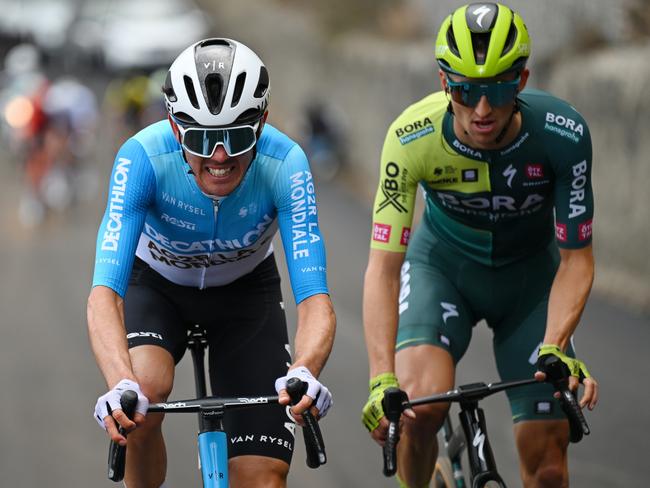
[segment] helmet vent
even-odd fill
[[[269,86],[269,78],[267,69],[263,65],[260,69],[260,73],[258,83],[254,93],[254,97],[259,98],[264,96]]]
[[[198,102],[196,92],[193,85],[192,79],[185,74],[183,78],[186,91],[188,95],[190,102],[194,108],[198,110],[200,108]]]
[[[213,38],[214,39],[209,39],[204,41],[200,43],[199,47],[216,46],[230,46],[230,43],[226,40],[225,39]]]
[[[472,39],[472,43],[475,60],[477,65],[484,65],[487,57],[487,53],[489,45],[491,33],[472,33],[471,35]]]
[[[223,79],[221,75],[217,73],[213,73],[205,76],[205,85],[207,96],[207,101],[208,107],[211,113],[216,114],[220,113],[222,106]]]
[[[246,79],[246,73],[242,71],[238,76],[235,83],[234,92],[232,100],[231,107],[235,107],[239,102],[242,94]]]
[[[184,124],[193,125],[198,125],[195,119],[186,113],[184,112],[175,112],[177,113],[173,113],[173,117],[179,121]]]
[[[177,102],[177,97],[173,88],[171,80],[171,71],[168,71],[165,81],[162,87],[163,94],[167,97],[170,102]]]
[[[263,114],[261,112],[261,108],[256,109],[252,108],[245,111],[236,119],[235,123],[248,123],[252,124],[258,121]]]
[[[504,46],[502,54],[503,55],[507,54],[514,46],[517,35],[517,30],[513,20],[510,27]]]
[[[447,31],[447,43],[450,50],[455,56],[460,57],[460,53],[458,47],[451,25]]]

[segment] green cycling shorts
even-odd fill
[[[474,325],[484,318],[493,332],[494,353],[499,374],[503,381],[531,378],[536,370],[537,352],[545,333],[549,292],[559,263],[559,252],[554,242],[538,253],[514,263],[499,267],[486,266],[464,256],[434,236],[427,225],[420,225],[409,244],[402,269],[399,302],[399,325],[396,343],[396,350],[422,344],[429,344],[441,347],[448,351],[457,365],[469,346]],[[552,396],[552,386],[540,383],[507,391],[514,421],[565,418],[558,403]],[[570,345],[567,354],[574,357],[573,349]]]

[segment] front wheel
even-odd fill
[[[440,457],[437,459],[432,479],[434,488],[455,488],[456,486],[454,481],[453,470],[450,459],[446,457]]]

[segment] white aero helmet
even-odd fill
[[[240,42],[223,38],[210,38],[198,42],[185,49],[173,62],[167,74],[163,89],[167,110],[176,120],[185,125],[216,126],[220,127],[255,123],[263,116],[268,105],[270,90],[268,71],[258,56],[250,49]]]

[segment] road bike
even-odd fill
[[[197,399],[174,401],[151,404],[148,409],[148,413],[197,413],[199,426],[198,441],[199,467],[201,472],[203,488],[228,488],[229,484],[228,469],[227,436],[223,429],[223,418],[228,410],[246,408],[259,408],[278,403],[278,396],[219,398],[207,396],[204,357],[207,341],[206,331],[196,324],[188,333],[187,347],[191,351],[194,368],[195,384]],[[305,444],[307,465],[311,468],[316,468],[326,463],[327,459],[322,436],[318,423],[308,410],[301,414],[304,422],[303,435]],[[124,476],[126,453],[126,446],[120,446],[112,441],[109,446],[108,469],[108,479],[117,482],[122,481]],[[299,403],[308,385],[296,378],[290,378],[287,383],[287,391],[290,395],[292,404]],[[124,413],[133,418],[137,401],[137,394],[129,390],[122,394],[121,403]],[[126,435],[125,431],[120,428],[120,434]]]
[[[460,425],[454,428],[448,413],[441,430],[444,444],[441,454],[438,458],[432,479],[435,488],[506,488],[505,483],[497,471],[495,458],[489,441],[484,411],[478,405],[479,401],[495,393],[506,390],[536,383],[535,378],[516,381],[502,382],[486,384],[481,382],[463,385],[444,393],[416,399],[409,401],[405,392],[396,388],[387,389],[384,395],[383,404],[385,415],[389,422],[388,434],[383,450],[384,465],[383,472],[385,476],[393,476],[396,471],[396,447],[399,440],[399,419],[405,409],[420,405],[435,403],[456,402],[460,407],[459,417]],[[574,394],[568,389],[568,376],[560,359],[551,355],[546,361],[546,370],[549,381],[560,394],[560,404],[569,421],[571,443],[579,442],[590,430]],[[466,448],[468,457],[470,476],[468,485],[461,464],[461,457]]]

